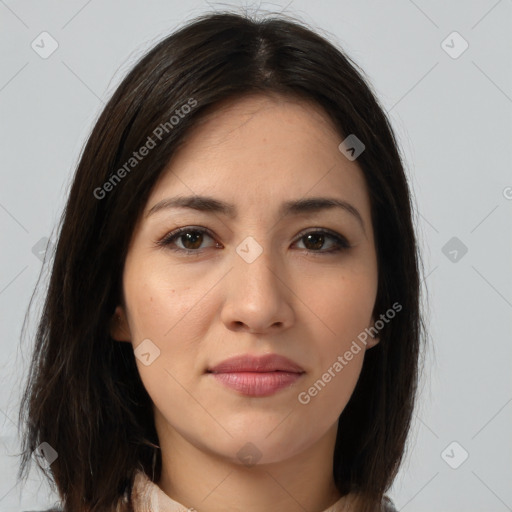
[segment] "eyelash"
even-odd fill
[[[170,247],[175,240],[179,239],[182,234],[187,233],[196,233],[205,234],[214,239],[213,235],[208,229],[191,226],[179,228],[167,234],[154,245],[161,247],[164,247],[173,251],[190,255],[194,254],[197,255],[202,253],[204,249],[193,250],[176,247]],[[295,242],[299,241],[306,236],[312,234],[323,234],[335,240],[337,247],[326,251],[319,251],[305,250],[306,252],[315,256],[326,254],[338,253],[350,248],[351,246],[344,237],[332,231],[324,229],[317,229],[319,230],[304,231],[299,234]]]

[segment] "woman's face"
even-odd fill
[[[155,186],[134,233],[124,267],[123,282],[125,307],[117,306],[118,324],[111,329],[114,339],[132,342],[141,379],[154,404],[155,421],[160,441],[170,439],[241,464],[251,459],[260,463],[277,462],[296,455],[335,433],[338,419],[353,391],[361,371],[365,351],[379,341],[370,338],[350,360],[344,357],[362,331],[373,324],[372,313],[376,297],[378,273],[368,194],[361,169],[337,149],[342,140],[323,113],[310,104],[277,97],[253,96],[224,105],[196,127]],[[235,356],[257,356],[282,355],[296,365],[293,371],[278,362],[275,367],[225,367],[212,374],[214,367]],[[347,207],[290,207],[286,205],[313,198],[326,198],[352,205]],[[183,205],[185,197],[195,199],[190,208]],[[168,235],[179,228],[187,228],[174,237]],[[176,198],[182,198],[182,207],[171,204]]]

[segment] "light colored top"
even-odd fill
[[[193,508],[188,508],[172,499],[156,484],[150,480],[148,476],[143,472],[138,470],[135,477],[131,496],[134,512],[198,512]],[[322,512],[338,512],[342,511],[342,498]],[[383,510],[391,512],[396,511],[392,503],[386,496],[383,505]]]

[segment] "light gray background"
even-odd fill
[[[512,414],[511,349],[512,275],[512,175],[511,171],[512,111],[512,0],[451,1],[395,0],[387,2],[365,1],[295,0],[291,2],[210,4],[216,9],[242,5],[259,12],[284,10],[300,17],[340,46],[364,69],[392,121],[404,153],[418,210],[418,229],[425,261],[425,288],[430,296],[429,329],[433,347],[428,352],[418,406],[406,460],[390,493],[400,511],[503,512],[512,510]],[[7,512],[43,508],[55,501],[34,468],[27,487],[16,486],[16,426],[18,401],[27,366],[30,340],[20,345],[20,330],[26,307],[43,265],[32,249],[45,237],[53,236],[82,146],[99,112],[119,81],[144,51],[188,19],[211,9],[206,2],[150,1],[0,1],[0,128],[1,160],[0,219],[2,246],[0,258],[1,364],[0,413],[0,509]],[[45,60],[30,47],[43,30],[49,32],[60,46]],[[456,59],[445,51],[460,52],[461,41],[448,36],[456,30],[470,46]],[[454,236],[469,249],[464,256],[458,247],[445,247]],[[459,464],[464,450],[470,455],[456,470],[449,466]],[[445,450],[454,440],[459,444]]]

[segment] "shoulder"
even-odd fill
[[[398,512],[393,502],[389,497],[385,495],[383,498],[382,505],[382,512]]]

